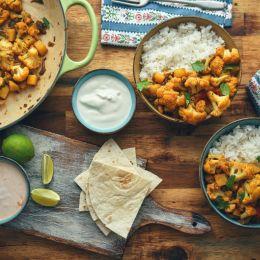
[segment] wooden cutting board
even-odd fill
[[[103,235],[92,220],[88,212],[79,212],[78,208],[80,189],[73,181],[76,176],[88,168],[94,155],[99,149],[97,146],[70,139],[65,137],[48,132],[24,126],[16,126],[3,133],[2,138],[5,134],[16,133],[23,133],[29,136],[32,140],[36,149],[35,158],[24,166],[28,174],[31,185],[31,189],[42,187],[40,172],[41,158],[43,153],[47,153],[51,155],[54,161],[55,171],[54,179],[48,187],[59,193],[62,199],[60,204],[54,208],[41,207],[30,200],[27,207],[17,219],[5,225],[8,227],[17,229],[27,233],[35,235],[81,248],[108,255],[112,255],[118,257],[122,256],[125,248],[126,240],[117,235],[112,233],[107,237]],[[210,225],[205,218],[195,213],[184,211],[164,208],[158,204],[149,196],[144,202],[133,225],[130,235],[139,228],[145,225],[155,223],[165,225],[180,231],[191,234],[203,234],[211,230]],[[138,159],[138,164],[145,169],[146,161],[142,159]]]

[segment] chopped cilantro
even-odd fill
[[[260,162],[260,155],[256,157],[256,159],[259,163]]]
[[[200,72],[204,70],[205,68],[205,67],[204,63],[200,61],[196,61],[196,62],[191,64],[193,70],[197,72]]]
[[[221,83],[220,88],[222,95],[227,96],[229,96],[230,92],[230,89],[227,83]]]
[[[231,175],[228,180],[226,184],[226,186],[227,188],[232,189],[235,181],[236,177],[235,175]]]
[[[246,193],[244,192],[240,193],[238,195],[239,200],[242,202],[244,199],[246,195]]]
[[[42,20],[44,25],[46,28],[50,28],[50,23],[48,19],[44,17]]]
[[[219,195],[216,199],[216,205],[219,210],[223,210],[227,208],[229,205],[229,203],[223,200],[224,199],[220,196]]]
[[[148,82],[150,81],[144,80],[138,83],[137,84],[137,89],[140,91],[144,91],[142,90],[146,88],[152,83]]]
[[[191,97],[190,93],[186,92],[184,93],[186,101],[186,106],[188,106],[189,105],[191,101]]]

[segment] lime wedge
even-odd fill
[[[60,200],[60,196],[55,192],[54,191],[49,189],[38,188],[31,191],[31,196],[34,202],[35,202],[43,206],[52,207],[57,205],[58,204]]]
[[[42,177],[42,181],[44,185],[49,184],[51,181],[53,177],[54,171],[54,167],[52,158],[47,154],[43,154],[42,161],[41,171]]]

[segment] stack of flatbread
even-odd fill
[[[89,211],[92,218],[103,233],[107,236],[112,231],[121,236],[127,238],[128,234],[144,199],[157,187],[161,180],[158,176],[137,166],[136,152],[135,148],[131,148],[123,150],[110,138],[100,149],[95,155],[89,168],[75,178],[75,181],[83,191],[80,194],[79,211]]]

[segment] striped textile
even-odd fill
[[[141,8],[134,8],[112,3],[111,0],[102,0],[101,7],[101,43],[117,46],[132,47],[136,47],[146,33],[155,26],[160,23],[173,17],[186,16],[197,16],[211,20],[224,27],[230,27],[232,24],[232,0],[218,0],[220,1],[228,3],[227,8],[222,11],[213,11],[203,10],[199,8],[189,7],[179,4],[174,4],[158,2],[152,2]]]

